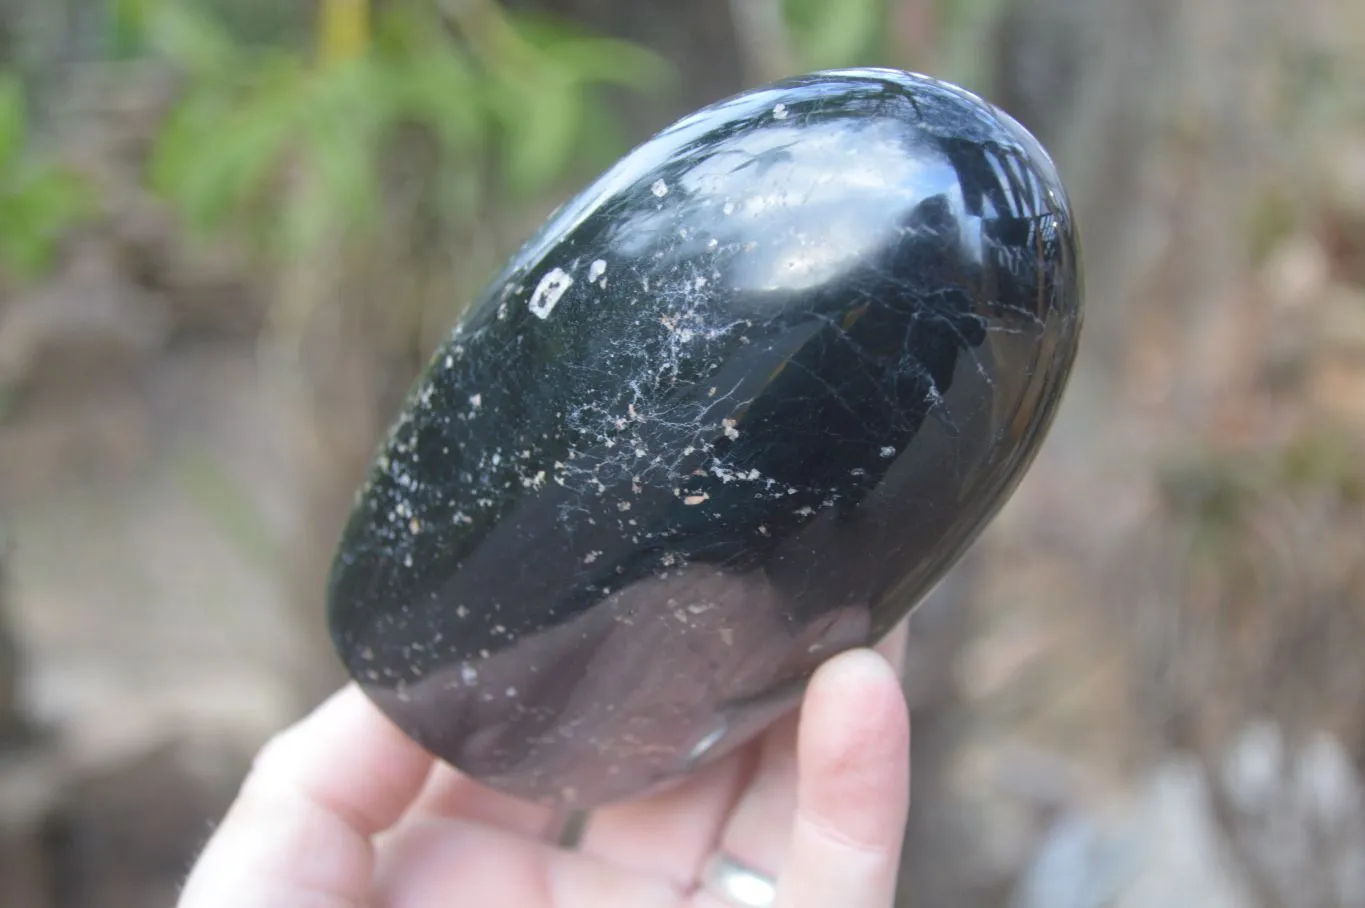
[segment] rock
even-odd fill
[[[1072,365],[1082,318],[1078,247],[1067,198],[1047,154],[1017,122],[957,87],[891,70],[850,70],[809,75],[745,93],[690,115],[643,144],[557,212],[498,275],[419,378],[372,468],[338,548],[329,589],[330,633],[346,667],[381,708],[424,747],[480,780],[526,798],[583,807],[640,795],[741,744],[793,706],[813,669],[838,651],[877,639],[915,606],[969,546],[1021,479],[1050,425]]]
[[[1031,866],[1025,871],[1010,899],[1010,908],[1248,908],[1257,903],[1227,852],[1214,818],[1209,814],[1207,781],[1200,767],[1187,759],[1173,758],[1154,768],[1133,792],[1131,802],[1073,809],[1059,816]]]
[[[1365,790],[1351,755],[1336,736],[1322,729],[1288,734],[1279,721],[1259,716],[1242,726],[1213,770],[1211,789],[1219,820],[1232,849],[1268,902],[1307,908],[1360,908],[1365,905]]]

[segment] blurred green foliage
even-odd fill
[[[886,34],[887,0],[783,0],[783,12],[790,39],[804,67],[814,70],[855,65],[866,65],[884,52],[883,44]]]
[[[150,185],[172,202],[191,228],[203,233],[240,226],[274,255],[297,256],[342,233],[354,235],[381,224],[384,162],[402,136],[422,135],[437,152],[422,179],[440,217],[463,222],[476,216],[490,195],[503,190],[522,198],[546,190],[587,153],[601,150],[603,112],[595,90],[610,85],[636,90],[665,86],[668,70],[656,56],[631,44],[585,35],[558,24],[512,17],[493,2],[464,2],[444,10],[432,3],[392,1],[373,11],[361,0],[325,0],[316,25],[314,54],[293,46],[243,41],[205,7],[181,0],[119,0],[121,42],[173,64],[184,78],[178,104],[154,143],[149,168]]]
[[[38,155],[30,145],[28,108],[20,79],[13,75],[0,72],[0,214],[0,271],[10,280],[20,282],[36,279],[47,270],[62,239],[71,228],[93,213],[95,200],[92,189],[72,172]]]
[[[944,44],[938,50],[940,61],[936,75],[969,87],[979,87],[988,84],[990,70],[993,63],[992,52],[983,45],[991,26],[1010,4],[1010,0],[936,0],[938,28]]]
[[[808,70],[854,66],[879,66],[931,70],[932,74],[970,87],[986,85],[992,60],[987,44],[989,31],[1011,0],[925,0],[923,18],[914,18],[920,27],[929,27],[931,34],[914,36],[933,45],[932,60],[917,59],[904,44],[905,34],[897,33],[908,26],[898,23],[897,11],[902,5],[895,0],[781,0],[786,37],[801,68]]]
[[[584,33],[562,22],[508,11],[494,0],[322,0],[302,5],[266,0],[108,0],[86,7],[69,0],[48,4],[25,4],[37,34],[52,36],[80,8],[82,47],[104,60],[152,62],[178,74],[177,101],[152,143],[147,169],[149,187],[169,202],[191,232],[204,240],[230,230],[278,260],[293,259],[343,236],[362,238],[384,228],[396,179],[408,198],[419,198],[433,235],[477,222],[502,201],[541,199],[580,168],[600,168],[625,147],[604,101],[606,90],[657,92],[673,77],[663,59],[637,45]],[[11,80],[0,90],[0,179],[7,218],[0,225],[0,269],[36,276],[51,262],[57,240],[90,207],[90,195],[73,177],[23,151],[26,117],[18,85]],[[891,0],[780,0],[788,41],[803,69],[897,63]],[[976,23],[991,15],[1002,0],[935,0],[935,14],[945,40],[972,42]],[[968,46],[955,56],[978,57]]]

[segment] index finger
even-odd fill
[[[434,759],[381,714],[353,683],[340,690],[306,718],[278,735],[261,750],[235,801],[198,860],[180,897],[179,908],[216,908],[220,906],[352,908],[368,897],[375,859],[371,837],[395,823],[420,790]]]

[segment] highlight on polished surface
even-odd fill
[[[966,550],[1016,487],[1048,431],[1071,370],[1083,318],[1079,250],[1071,209],[1054,166],[1033,136],[1006,114],[955,85],[895,70],[860,69],[816,73],[746,92],[692,114],[645,142],[558,210],[489,285],[421,374],[374,462],[338,548],[329,588],[330,632],[343,663],[377,705],[422,746],[482,782],[525,798],[564,807],[590,807],[652,791],[746,742],[795,705],[812,671],[838,651],[874,642],[909,612]]]

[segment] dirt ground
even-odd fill
[[[294,716],[299,707],[293,684],[301,634],[322,629],[301,627],[266,551],[223,516],[219,501],[228,499],[281,538],[290,531],[291,465],[271,448],[272,423],[283,416],[262,391],[250,346],[190,345],[166,355],[123,386],[104,387],[79,416],[54,407],[60,426],[40,416],[20,421],[7,436],[10,618],[25,656],[20,692],[25,713],[39,731],[31,745],[2,758],[36,763],[47,772],[51,875],[62,882],[54,901],[4,901],[16,907],[169,905],[169,894],[259,742]]]

